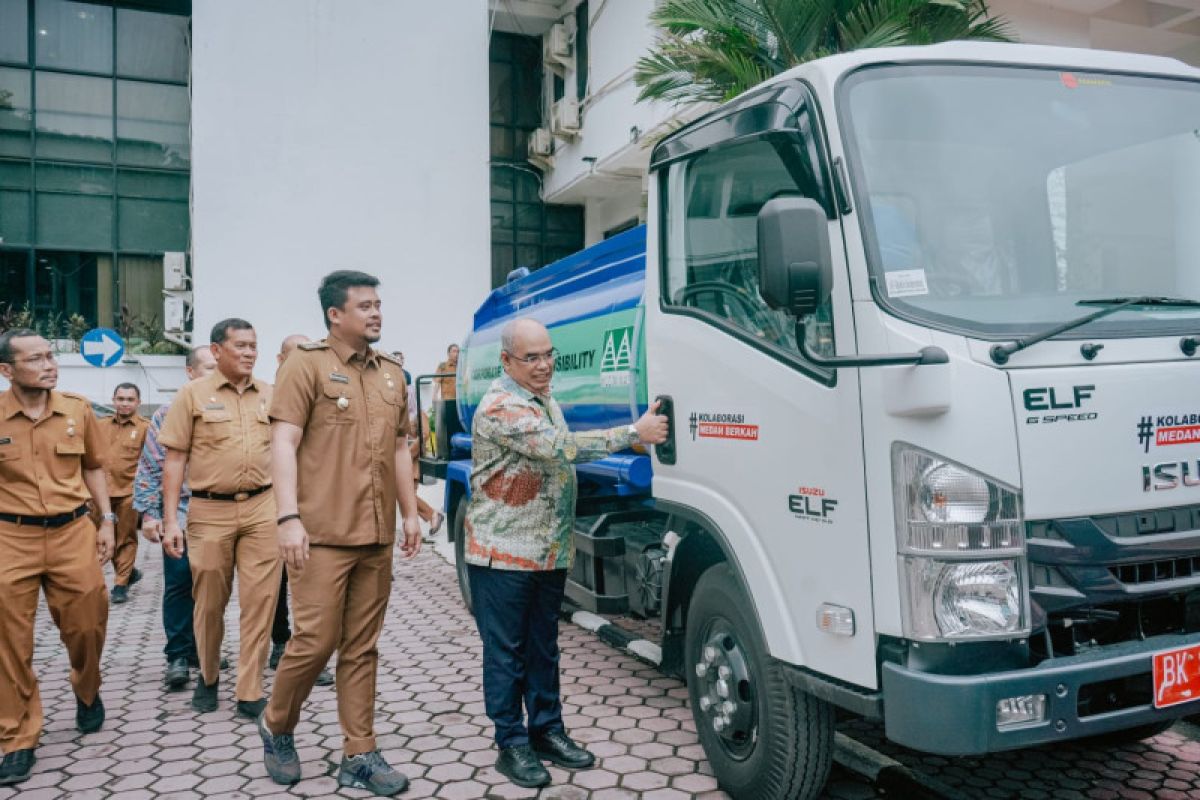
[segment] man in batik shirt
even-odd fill
[[[501,334],[501,362],[505,372],[482,398],[473,420],[471,495],[466,515],[465,548],[474,612],[483,643],[483,677],[486,712],[496,728],[497,769],[517,785],[533,788],[547,785],[551,779],[540,758],[571,769],[591,767],[595,757],[568,738],[562,723],[558,668],[557,619],[573,554],[571,538],[575,511],[576,479],[573,464],[599,459],[637,444],[659,444],[667,438],[667,418],[657,414],[657,404],[634,424],[572,434],[550,389],[556,354],[546,327],[530,318],[508,322]],[[522,702],[529,716],[527,725],[522,713]]]

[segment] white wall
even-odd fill
[[[158,406],[171,401],[179,387],[186,381],[183,356],[132,355],[120,363],[108,368],[95,368],[86,363],[81,355],[70,353],[58,354],[59,369],[58,390],[81,393],[94,402],[110,405],[114,389],[119,383],[129,382],[139,386],[143,406]],[[7,381],[0,376],[0,392],[9,388]]]
[[[404,350],[413,373],[432,371],[450,341],[461,339],[470,328],[471,315],[489,289],[488,57],[486,0],[422,3],[375,0],[207,0],[193,4],[192,215],[195,332],[202,343],[217,320],[238,315],[256,324],[262,349],[259,376],[272,379],[277,346],[287,334],[325,335],[316,292],[321,276],[335,269],[360,269],[380,276],[384,307],[383,348]]]

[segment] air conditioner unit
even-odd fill
[[[539,157],[547,157],[553,155],[553,139],[550,130],[546,128],[538,128],[529,135],[527,147],[527,153],[530,158]]]
[[[572,70],[574,69],[574,59],[573,48],[571,39],[572,33],[564,23],[557,23],[550,28],[544,39],[544,60]]]
[[[163,289],[168,290],[183,290],[187,288],[186,254],[182,252],[164,252],[163,257]]]
[[[553,103],[551,110],[551,117],[550,124],[551,132],[555,135],[571,138],[576,136],[580,133],[581,125],[579,103],[573,98],[565,97]]]

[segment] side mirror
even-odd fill
[[[828,299],[832,290],[832,263],[826,213],[818,203],[812,199],[793,196],[783,196],[768,200],[757,215],[759,292],[770,308],[783,309],[800,318],[812,313]]]

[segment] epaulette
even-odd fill
[[[297,345],[299,349],[306,351],[311,351],[315,350],[328,349],[329,347],[328,343],[324,341],[312,341],[301,343]]]
[[[90,407],[92,402],[85,396],[78,393],[66,391],[59,391],[60,395],[64,397],[80,401],[86,404]]]
[[[403,368],[402,362],[396,357],[388,353],[381,351],[376,351],[380,358],[392,362],[397,366]]]

